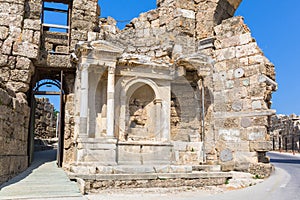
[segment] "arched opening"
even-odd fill
[[[128,91],[127,107],[126,111],[127,117],[126,116],[127,126],[127,133],[125,136],[125,140],[133,141],[146,140],[155,140],[156,136],[155,125],[155,118],[157,114],[156,111],[154,102],[155,98],[155,94],[153,90],[150,86],[145,84],[141,86],[133,91]]]
[[[64,91],[62,85],[63,72],[62,74],[57,74],[54,76],[46,76],[39,78],[41,79],[36,78],[36,82],[32,88],[31,95],[30,103],[31,107],[30,122],[29,135],[29,145],[28,149],[29,155],[29,164],[34,160],[34,152],[39,151],[52,149],[56,150],[57,154],[57,163],[60,168],[63,160],[64,128],[64,104],[63,99]]]
[[[95,136],[96,138],[106,136],[106,132],[107,112],[107,75],[108,77],[107,70],[105,71],[107,72],[103,73],[97,86],[95,97],[95,111],[96,125]]]

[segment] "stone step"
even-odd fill
[[[232,178],[232,173],[228,172],[194,172],[192,173],[159,173],[137,174],[79,174],[69,173],[69,178],[74,180],[75,179],[79,178],[85,180],[98,180],[96,181],[105,180],[116,180],[120,181],[133,180],[145,180],[166,179],[199,179],[220,178]]]
[[[222,171],[220,165],[197,165],[193,166],[189,165],[125,165],[107,166],[92,164],[89,165],[72,165],[70,168],[73,173],[78,174],[86,174],[88,170],[88,172],[94,174],[131,174],[154,173],[192,173],[193,171],[208,172],[218,172]]]
[[[219,165],[194,165],[196,166],[192,166],[192,170],[194,171],[198,171],[213,172],[220,172],[221,170],[221,166]]]
[[[96,191],[104,189],[113,188],[138,188],[161,187],[171,187],[188,186],[197,187],[219,185],[225,184],[228,179],[232,178],[232,173],[228,172],[201,172],[197,172],[187,173],[158,173],[136,174],[77,174],[69,174],[69,178],[77,181],[79,187],[81,192],[84,193],[92,191]]]

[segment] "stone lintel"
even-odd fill
[[[170,80],[170,81],[173,80],[173,76],[171,76],[167,74],[159,74],[138,72],[124,71],[120,71],[120,75],[123,76],[124,76],[141,77],[155,79]]]
[[[117,139],[116,138],[102,137],[100,138],[78,138],[77,141],[79,143],[84,143],[99,144],[99,143],[102,144],[115,144],[117,143]]]
[[[140,141],[124,142],[120,141],[119,140],[118,145],[127,146],[127,145],[130,146],[173,146],[173,144],[166,142],[158,142],[144,141]]]

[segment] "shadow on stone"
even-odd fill
[[[32,164],[23,172],[9,180],[1,185],[0,186],[0,190],[3,188],[16,183],[22,180],[31,174],[33,171],[34,170],[41,166],[42,164],[56,160],[56,156],[57,150],[55,149],[51,149],[53,150],[50,150],[34,152],[34,160]]]

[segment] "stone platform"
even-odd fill
[[[100,167],[82,166],[72,167],[70,173],[68,174],[70,179],[76,180],[79,185],[81,192],[84,193],[110,188],[128,188],[161,187],[166,187],[189,186],[197,187],[213,185],[221,185],[225,183],[227,179],[232,178],[232,173],[228,172],[220,172],[220,166],[198,165],[199,166],[171,165],[142,165],[138,166],[122,165],[116,166],[104,166]]]

